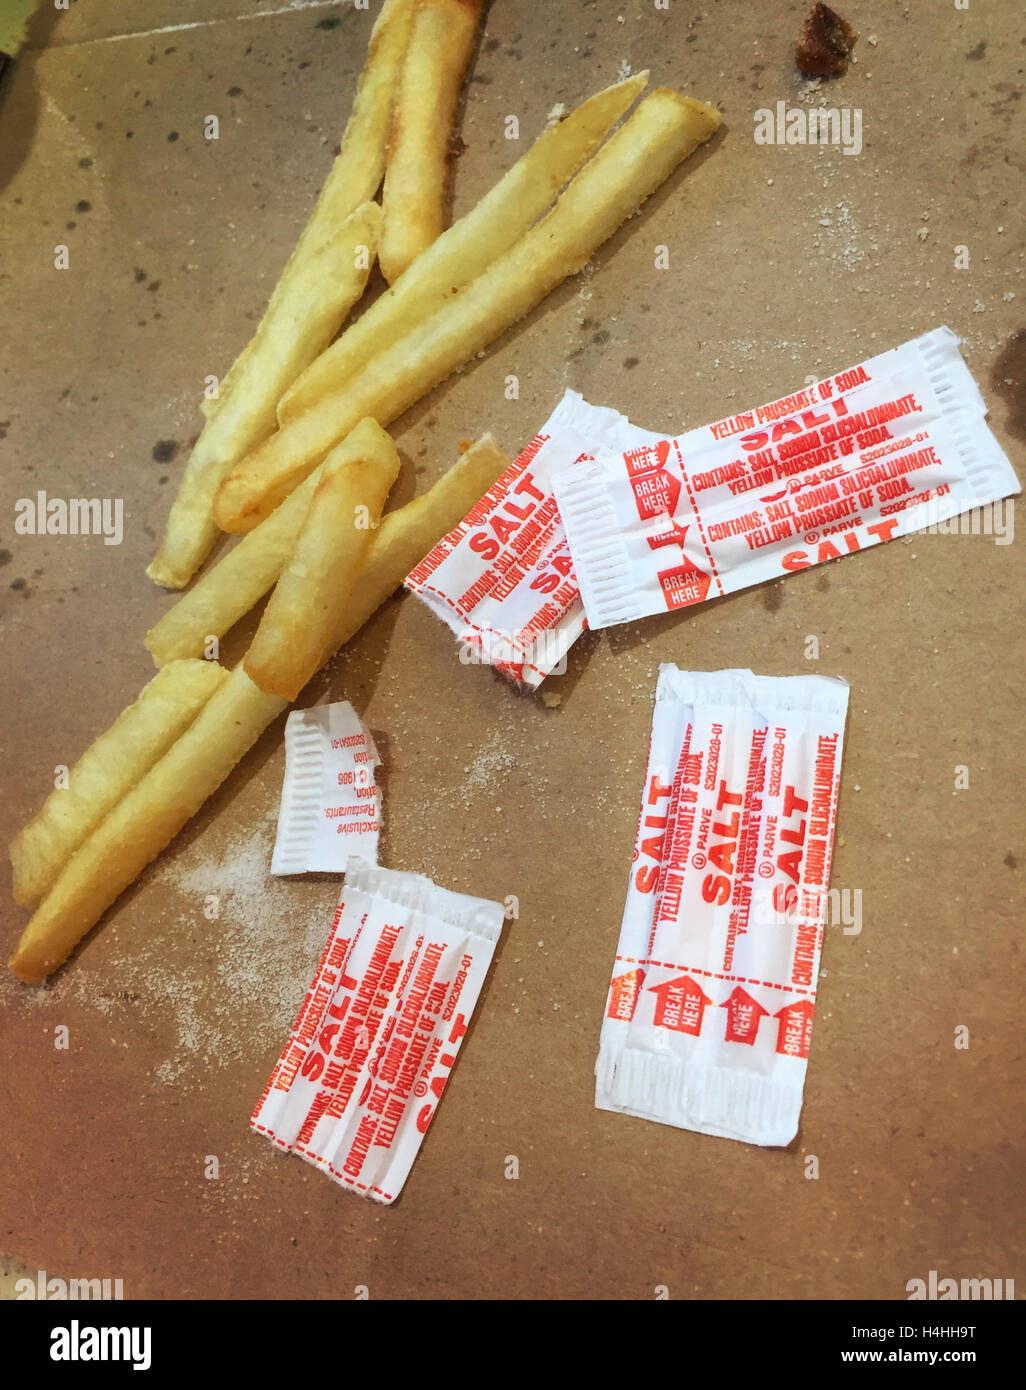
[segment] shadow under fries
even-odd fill
[[[0,192],[14,179],[34,144],[41,104],[39,83],[36,71],[36,61],[40,52],[47,48],[51,33],[62,12],[52,4],[38,4],[27,25],[25,43],[1,74],[0,89]]]

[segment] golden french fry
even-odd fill
[[[348,217],[375,197],[384,175],[393,104],[410,35],[417,0],[385,0],[373,28],[339,151],[313,210],[283,272],[283,277],[298,275],[304,262],[334,236]],[[203,402],[203,411],[210,418],[217,414],[234,389],[239,369],[246,356],[246,351],[220,384],[219,400]]]
[[[400,456],[391,439],[375,421],[363,420],[326,459],[293,551],[272,594],[243,664],[249,676],[264,691],[293,701],[333,649],[332,638],[339,612],[344,611],[389,491],[400,469]]]
[[[332,652],[351,639],[444,535],[454,529],[511,464],[490,433],[473,444],[430,490],[384,518],[368,551],[367,560],[354,585],[345,609],[340,612],[332,637]]]
[[[663,87],[654,91],[572,180],[551,211],[497,261],[434,315],[368,363],[363,373],[344,390],[326,398],[265,441],[226,478],[215,502],[215,515],[223,530],[248,531],[278,506],[358,420],[369,415],[385,426],[535,306],[554,286],[576,271],[687,155],[714,132],[720,122],[717,111]]]
[[[167,611],[147,633],[144,642],[159,667],[181,657],[203,655],[209,639],[219,639],[272,589],[293,550],[320,473],[315,472],[268,518],[216,561]]]
[[[414,18],[391,118],[391,130],[382,197],[384,220],[379,259],[383,276],[391,285],[423,251],[433,243],[443,230],[449,144],[461,88],[475,42],[483,0],[420,0]]]
[[[199,712],[194,721],[101,822],[70,859],[26,927],[9,962],[12,972],[24,982],[37,983],[59,966],[110,905],[171,840],[217,788],[270,722],[286,707],[287,702],[258,690],[241,667],[232,671]]]
[[[185,660],[169,663],[144,688],[134,703],[121,712],[109,729],[99,735],[68,773],[66,784],[51,793],[40,812],[10,843],[10,855],[14,872],[13,896],[23,906],[34,906],[42,899],[66,862],[108,812],[177,739],[228,674],[215,663],[201,660]]]
[[[57,968],[121,893],[166,846],[224,780],[261,733],[286,706],[287,701],[259,690],[240,665],[230,674],[178,740],[107,815],[69,861],[28,924],[9,962],[11,971],[24,982],[36,983]],[[510,464],[488,435],[483,437],[425,495],[387,517],[376,532],[372,551],[331,636],[338,644],[349,639],[441,537],[453,529]]]
[[[381,229],[380,205],[368,198],[344,217],[335,228],[322,226],[302,256],[293,253],[283,269],[259,327],[218,385],[217,397],[204,397],[200,408],[209,421],[224,407],[240,383],[253,388],[254,377],[262,370],[273,371],[277,380],[286,374],[276,361],[274,348],[289,354],[287,369],[294,372],[300,360],[306,359],[316,340],[325,338],[320,328],[334,320],[336,325],[326,334],[328,342],[363,292],[377,253]],[[297,309],[314,316],[309,329],[304,331],[302,319],[297,319]],[[317,303],[316,289],[327,300],[322,306]],[[345,253],[351,247],[352,263]],[[333,254],[325,255],[329,248],[335,248]],[[297,376],[306,369],[300,365]]]
[[[648,83],[647,71],[595,94],[558,124],[546,129],[480,202],[425,250],[394,287],[378,298],[291,386],[278,405],[278,419],[283,425],[304,412],[320,399],[347,386],[372,357],[386,349],[441,306],[505,252],[548,209],[568,179],[580,168]]]
[[[299,266],[336,232],[340,226],[359,206],[374,198],[384,174],[393,102],[410,33],[416,0],[385,0],[372,33],[339,153],[326,180],[310,218],[282,275],[297,274]],[[235,387],[249,349],[246,349],[220,384],[218,399],[205,399],[200,407],[208,420],[217,415]]]
[[[364,289],[375,257],[382,210],[370,201],[354,211],[332,236],[307,255],[291,260],[278,284],[254,338],[233,367],[228,395],[215,415],[207,421],[187,464],[159,551],[146,572],[152,580],[167,587],[183,588],[205,559],[219,534],[213,515],[213,500],[226,473],[275,429],[277,400],[303,369],[323,351]]]
[[[385,170],[393,100],[409,40],[416,0],[385,0],[372,32],[363,68],[359,76],[353,107],[342,138],[341,148],[293,254],[293,260],[303,257],[327,239],[353,210],[376,195]]]
[[[219,639],[273,587],[293,550],[321,472],[319,467],[278,509],[215,564],[147,633],[145,643],[157,664],[202,653],[209,638]],[[435,515],[424,510],[428,498],[441,516],[453,510],[449,497],[462,498],[501,456],[490,435],[468,452],[422,497],[384,517],[369,543],[365,566],[350,602],[351,611],[359,609],[359,595],[369,592],[367,575],[391,574],[394,567],[388,563],[396,537],[404,534],[410,507],[414,517]],[[390,587],[395,588],[447,529],[452,529],[475,501],[476,497],[425,546]],[[497,471],[476,496],[482,496],[498,475]]]

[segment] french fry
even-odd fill
[[[385,517],[375,535],[366,560],[332,634],[332,652],[350,640],[381,606],[440,539],[454,529],[511,464],[489,433],[470,447],[430,490]]]
[[[365,288],[376,251],[382,212],[376,203],[367,202],[350,215],[337,231],[309,254],[291,260],[276,288],[255,336],[233,367],[227,396],[218,412],[206,423],[186,467],[158,553],[146,571],[151,579],[169,588],[184,587],[209,553],[219,533],[213,517],[213,500],[225,475],[276,428],[275,406],[282,393],[325,348]]]
[[[234,669],[179,738],[106,816],[70,859],[26,927],[8,965],[20,980],[35,984],[60,965],[107,908],[171,840],[217,788],[267,726],[285,707],[287,702],[258,690],[241,667]]]
[[[380,253],[381,271],[391,285],[443,231],[449,141],[463,80],[474,46],[484,0],[420,0],[414,18],[391,118],[391,130],[382,197],[384,221]]]
[[[384,0],[370,38],[366,58],[358,80],[352,110],[341,141],[341,148],[293,254],[292,261],[315,251],[358,206],[375,197],[385,170],[393,100],[409,40],[416,0]]]
[[[296,269],[330,239],[352,213],[375,197],[385,172],[392,108],[410,35],[417,0],[385,0],[370,36],[367,53],[358,80],[351,113],[346,125],[339,152],[318,197],[316,204],[286,266],[282,277],[298,273]],[[220,384],[219,399],[204,400],[202,408],[208,419],[217,414],[231,395],[248,348]]]
[[[294,548],[320,474],[319,468],[267,519],[217,562],[147,633],[145,643],[159,667],[174,659],[202,654],[209,637],[219,639],[273,587]],[[497,466],[503,456],[489,435],[473,447],[423,496],[384,517],[369,544],[364,569],[350,598],[350,612],[360,613],[376,592],[375,575],[392,584],[376,599],[357,624],[357,629],[442,535],[452,528],[504,470]],[[431,522],[448,518],[493,467],[496,471],[460,511],[433,536],[394,581],[395,555],[405,555],[411,547],[400,539],[410,533],[414,549]],[[412,531],[410,518],[425,518]]]
[[[209,639],[220,639],[273,588],[293,549],[316,486],[319,471],[311,475],[262,523],[222,556],[173,604],[146,634],[144,642],[158,667],[181,657],[203,655]]]
[[[274,408],[283,392],[328,343],[365,286],[376,248],[381,210],[367,210],[384,174],[393,98],[409,38],[416,0],[385,0],[373,30],[340,149],[307,224],[285,268],[257,333],[220,384],[218,400],[203,402],[207,422],[190,460],[160,550],[146,572],[156,582],[170,588],[183,588],[212,549],[219,531],[211,517],[212,497],[226,472],[275,428]],[[369,247],[364,274],[347,255],[347,219],[359,213],[369,228],[353,242]],[[227,415],[216,430],[214,422]]]
[[[372,420],[363,420],[326,459],[294,549],[276,585],[243,663],[248,675],[264,691],[293,701],[333,649],[332,636],[340,611],[344,611],[387,496],[400,468],[399,454],[388,434]]]
[[[344,390],[326,398],[265,441],[226,478],[215,502],[215,516],[223,530],[246,532],[273,511],[359,419],[369,415],[385,426],[529,311],[560,281],[579,270],[596,250],[691,151],[711,136],[720,122],[717,111],[662,87],[653,92],[572,180],[551,211],[497,261],[441,309],[369,363],[359,377]]]
[[[545,130],[481,201],[426,249],[396,284],[378,299],[293,383],[278,405],[278,419],[282,425],[302,414],[320,399],[348,385],[370,358],[387,348],[441,306],[505,252],[549,208],[563,186],[593,152],[647,84],[647,71],[595,94],[559,123]]]
[[[407,47],[416,0],[385,0],[371,35],[366,58],[358,80],[352,110],[344,132],[339,153],[326,180],[310,218],[282,275],[294,274],[299,265],[333,235],[342,223],[361,205],[374,198],[384,175],[393,101]],[[204,400],[200,407],[208,420],[217,415],[233,391],[250,348],[246,349],[220,384],[219,397]]]
[[[10,855],[14,872],[13,895],[22,906],[34,906],[43,898],[68,860],[108,812],[177,739],[228,674],[217,663],[200,660],[185,660],[169,663],[144,688],[138,697],[92,744],[69,771],[66,784],[51,793],[40,812],[11,842]]]
[[[287,707],[287,701],[259,690],[241,665],[232,672],[177,741],[107,815],[69,861],[27,925],[8,966],[19,979],[34,984],[56,969],[122,892],[166,846],[224,780],[264,730]],[[483,437],[426,494],[388,516],[375,534],[374,548],[352,592],[345,612],[339,615],[332,636],[339,643],[349,639],[441,537],[454,528],[510,464],[488,435]]]

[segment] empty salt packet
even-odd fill
[[[957,337],[942,327],[784,398],[672,438],[626,449],[598,449],[592,459],[556,473],[552,480],[589,626],[599,628],[686,607],[932,526],[942,530],[949,519],[1021,491],[1011,465],[985,423],[986,405],[958,350]]]
[[[848,690],[845,682],[818,676],[762,677],[743,669],[694,674],[663,664],[657,685],[651,742],[628,891],[596,1063],[596,1107],[760,1145],[787,1145],[798,1131],[826,912]]]
[[[459,526],[442,539],[405,580],[406,587],[422,599],[451,628],[461,645],[461,660],[491,664],[518,683],[537,688],[548,673],[564,671],[566,653],[587,625],[551,483],[553,473],[590,457],[601,446],[622,450],[640,447],[660,436],[634,426],[617,411],[589,405],[578,393],[568,390],[550,418]]]
[[[319,871],[344,873],[348,858],[355,854],[376,864],[381,812],[381,797],[373,775],[381,761],[370,733],[349,702],[339,702],[291,712],[285,728],[286,765],[271,872],[280,875]]]
[[[296,1153],[353,1192],[386,1204],[398,1197],[450,1075],[486,975],[504,920],[504,905],[438,888],[428,877],[378,868],[352,859],[322,957],[288,1039],[250,1120],[251,1126],[285,1150]]]

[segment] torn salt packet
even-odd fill
[[[764,677],[743,669],[693,674],[665,664],[660,669],[638,832],[596,1067],[596,1107],[760,1145],[786,1146],[798,1131],[826,910],[848,691],[845,681],[816,676]]]
[[[589,626],[600,628],[692,605],[923,529],[1021,492],[1017,476],[985,422],[986,406],[949,329],[942,327],[770,404],[742,412],[681,436],[627,449],[597,449],[594,458],[554,474],[553,484]]]
[[[565,654],[587,625],[551,483],[553,473],[591,457],[596,449],[632,450],[657,441],[660,435],[637,427],[616,411],[589,405],[578,393],[568,390],[551,417],[460,525],[440,541],[407,578],[404,585],[424,601],[450,627],[461,645],[461,660],[491,664],[519,683],[536,689],[548,674],[565,670]]]
[[[352,854],[376,864],[382,800],[373,775],[381,761],[370,733],[349,702],[336,702],[290,713],[285,728],[286,767],[271,869],[273,875],[286,875],[317,871],[343,873]]]
[[[454,1065],[504,922],[504,905],[444,890],[422,875],[378,868],[351,859],[324,952],[285,1046],[250,1120],[251,1126],[285,1150],[296,1153],[352,1191],[387,1205],[401,1190]]]

